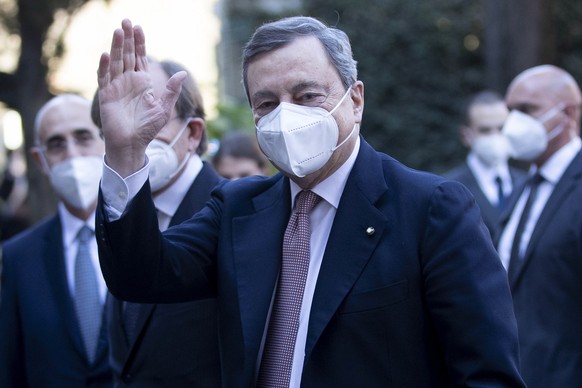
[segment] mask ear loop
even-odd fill
[[[330,115],[334,113],[339,107],[343,102],[350,92],[352,88],[352,86],[350,86],[340,100],[332,110],[330,111],[328,115]]]
[[[545,122],[554,117],[554,116],[565,108],[565,103],[560,103],[542,115],[538,119],[541,123],[545,123]],[[563,125],[559,125],[550,131],[547,135],[547,139],[548,143],[559,135],[564,130],[565,126]]]
[[[356,125],[355,123],[353,128],[351,132],[350,133],[342,142],[331,149],[331,152],[333,152],[339,148],[345,143],[349,140],[355,131],[357,123]],[[352,86],[350,86],[347,90],[346,92],[335,107],[329,113],[330,116],[339,107],[350,92],[352,88]]]
[[[559,104],[549,110],[540,116],[537,120],[541,122],[542,123],[544,123],[550,119],[554,116],[559,112],[565,108],[565,104],[563,103],[559,103]]]
[[[189,153],[184,157],[182,161],[176,169],[171,175],[170,173],[169,179],[172,179],[179,173],[190,158],[192,154],[191,152],[187,152]],[[169,145],[170,148],[174,148],[173,147],[177,142],[184,132],[185,130],[189,125],[191,120],[189,117],[188,121],[177,134],[170,144]]]

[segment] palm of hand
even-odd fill
[[[167,114],[159,99],[154,98],[149,75],[146,71],[125,72],[112,80],[110,84],[99,90],[101,117],[105,138],[120,148],[145,148],[167,121]],[[140,144],[135,144],[137,139]]]

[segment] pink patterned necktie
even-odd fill
[[[310,254],[310,226],[309,213],[322,198],[311,191],[301,191],[298,195],[295,210],[291,216],[284,235],[281,270],[265,343],[258,379],[257,387],[289,387],[295,345],[299,324],[300,313],[305,285],[309,266]]]

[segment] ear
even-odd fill
[[[575,105],[569,105],[564,108],[565,113],[568,118],[568,126],[574,128],[575,132],[579,135],[580,131],[579,125],[577,123],[579,122],[580,114],[580,108],[578,104],[573,104]]]
[[[45,176],[49,176],[50,172],[50,168],[47,161],[45,156],[42,151],[43,150],[39,147],[35,146],[30,149],[30,153],[31,157],[34,161],[37,167]]]
[[[360,124],[362,120],[364,104],[364,86],[363,82],[358,80],[354,84],[351,88],[351,97],[353,104],[353,110],[355,121],[355,123]]]
[[[188,124],[189,135],[188,136],[188,151],[192,152],[196,151],[202,139],[203,133],[205,130],[205,122],[203,119],[196,117],[198,118],[191,118]]]
[[[469,127],[464,125],[459,128],[459,136],[461,141],[463,145],[469,148],[471,147],[472,135],[472,129]]]

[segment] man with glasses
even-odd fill
[[[98,129],[92,121],[90,115],[91,101],[77,95],[65,94],[53,98],[40,109],[36,117],[34,130],[36,146],[31,150],[33,158],[50,181],[60,200],[56,214],[4,243],[0,307],[0,387],[112,387],[112,379],[108,361],[108,348],[106,330],[103,320],[103,307],[108,293],[99,267],[96,242],[94,236],[94,216],[105,148]]]

